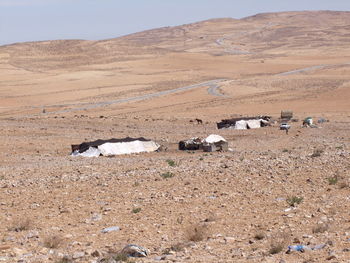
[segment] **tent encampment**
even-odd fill
[[[94,141],[90,142],[85,142],[81,144],[77,145],[72,145],[72,156],[97,157],[101,155],[105,156],[109,156],[127,154],[146,152],[152,152],[157,151],[160,147],[160,145],[153,141],[142,138],[132,138],[129,137],[121,139],[99,140]]]
[[[218,129],[236,129],[240,130],[247,129],[253,129],[268,126],[270,125],[271,116],[259,116],[257,117],[245,117],[239,118],[227,119],[223,120],[217,124]]]

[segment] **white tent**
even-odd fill
[[[246,123],[247,121],[247,125],[250,129],[254,129],[262,127],[261,126],[261,119],[257,120],[253,120],[255,119],[251,120],[247,120]]]
[[[241,121],[237,121],[235,124],[234,130],[235,129],[240,130],[247,129],[247,122],[244,120],[239,120]]]
[[[212,134],[210,135],[205,139],[203,141],[204,144],[209,144],[221,142],[226,142],[226,141],[223,137],[219,135]]]
[[[103,156],[119,155],[146,152],[153,152],[157,150],[158,150],[159,146],[158,144],[152,141],[140,141],[136,140],[136,141],[129,142],[111,143],[106,143],[99,146],[98,147],[98,148]]]
[[[93,142],[83,143],[79,145],[72,145],[72,156],[97,157],[101,155],[105,156],[109,156],[127,154],[147,152],[152,152],[157,151],[160,147],[160,145],[153,141],[142,138],[126,138],[124,139],[98,140]]]

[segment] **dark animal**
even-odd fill
[[[197,121],[197,124],[203,124],[203,121],[200,119],[196,118],[195,121]]]

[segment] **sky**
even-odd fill
[[[172,26],[201,21],[206,19],[227,17],[240,18],[253,15],[258,13],[269,12],[308,10],[327,10],[350,11],[350,0],[0,0],[0,46],[17,42],[49,40],[60,39],[82,39],[95,40],[112,38],[149,29],[167,26]]]

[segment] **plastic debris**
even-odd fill
[[[147,257],[149,254],[148,250],[145,248],[137,245],[131,244],[129,244],[122,249],[121,253],[130,257]]]
[[[118,226],[115,226],[111,227],[105,228],[100,231],[103,233],[107,233],[115,231],[119,231],[120,229],[120,227]]]
[[[293,251],[302,252],[302,253],[309,250],[319,250],[324,248],[328,245],[326,244],[318,244],[320,245],[310,246],[300,245],[296,245],[288,246],[287,254],[291,253]]]
[[[287,253],[291,253],[292,251],[305,252],[306,250],[310,250],[312,249],[304,245],[291,245],[293,246],[288,246],[288,250]]]

